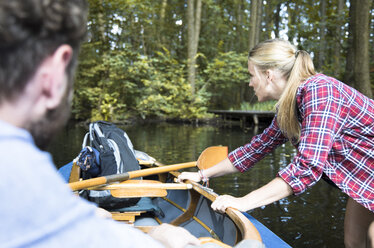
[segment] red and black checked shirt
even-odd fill
[[[368,209],[374,212],[374,101],[366,97],[354,89],[342,83],[335,79],[322,74],[318,74],[309,78],[299,86],[296,96],[301,128],[300,142],[296,145],[298,152],[291,163],[277,174],[292,187],[295,194],[300,194],[317,182],[324,172],[343,192]],[[229,154],[229,159],[238,170],[242,172],[246,171],[267,154],[281,144],[287,141],[277,124],[276,118],[274,118],[271,125],[261,134],[254,136],[250,143],[238,148]]]

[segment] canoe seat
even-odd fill
[[[119,208],[120,209],[111,210],[114,212],[134,212],[141,211],[148,212],[152,212],[157,216],[163,215],[161,208],[153,203],[152,199],[148,197],[142,197],[135,205],[127,207]]]
[[[140,216],[141,214],[145,212],[146,211],[135,211],[133,212],[111,212],[112,216],[112,220],[113,219],[117,221],[121,221],[125,222],[129,224],[134,224],[136,216]]]
[[[153,203],[151,198],[147,197],[142,197],[136,205],[122,208],[118,209],[112,210],[112,218],[116,220],[129,222],[127,223],[132,224],[135,222],[135,217],[140,215],[144,213],[147,213],[147,215],[162,216],[164,216],[164,214],[161,209],[161,208],[156,205]]]

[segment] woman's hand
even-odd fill
[[[190,180],[196,182],[200,182],[201,180],[201,178],[198,172],[182,172],[178,177],[178,181],[181,182],[183,182],[183,180]]]
[[[225,213],[225,212],[228,207],[231,207],[238,210],[243,212],[248,210],[245,203],[246,203],[246,200],[244,198],[240,197],[237,198],[229,195],[220,195],[222,196],[218,196],[215,201],[211,204],[211,206],[213,210],[221,213]]]
[[[218,196],[211,206],[213,210],[223,213],[225,212],[226,208],[231,207],[243,212],[254,209],[258,207],[264,206],[279,200],[292,194],[293,192],[291,187],[281,178],[277,177],[267,184],[258,189],[257,189],[242,197],[237,198],[229,195]]]

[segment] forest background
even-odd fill
[[[268,0],[93,0],[88,0],[90,7],[88,27],[89,34],[87,40],[82,47],[76,82],[72,119],[93,121],[101,119],[109,121],[120,122],[137,119],[173,119],[194,121],[211,117],[207,110],[212,109],[249,109],[258,100],[248,86],[247,58],[248,52],[258,42],[272,38],[281,38],[286,39],[312,55],[317,70],[335,77],[371,97],[374,83],[370,76],[374,72],[373,47],[373,0],[318,0],[314,1],[300,0],[290,1]]]

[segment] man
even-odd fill
[[[86,29],[86,4],[84,0],[0,0],[0,170],[0,194],[2,199],[0,205],[0,247],[164,247],[161,243],[136,229],[98,216],[96,207],[74,196],[57,173],[49,154],[43,151],[50,139],[65,123],[69,115],[73,84],[73,76],[80,44],[85,37]],[[174,233],[170,237],[182,238],[181,247],[187,244],[198,244],[197,239],[181,228],[174,228],[164,225],[161,230]],[[168,246],[174,245],[171,240],[166,242],[160,236],[159,240]]]

